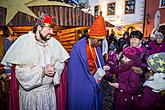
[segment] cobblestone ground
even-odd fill
[[[103,80],[103,84],[102,89],[103,93],[102,98],[103,96],[102,101],[103,109],[101,110],[112,110],[112,91],[113,89],[104,78]]]

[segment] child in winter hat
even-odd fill
[[[149,56],[148,60],[147,58],[147,63],[149,67],[153,74],[147,79],[143,85],[144,87],[143,93],[139,96],[134,96],[133,99],[136,109],[137,108],[141,110],[165,110],[165,52],[160,52],[162,53],[157,53]]]
[[[116,81],[112,83],[113,82],[109,82],[110,85],[115,88],[115,91],[113,97],[113,110],[133,110],[134,108],[132,104],[132,95],[135,95],[140,84],[140,74],[137,72],[133,71],[132,67],[139,61],[137,60],[141,58],[140,57],[138,49],[137,49],[133,47],[128,47],[123,50],[123,57],[120,64],[118,65],[117,65],[114,63],[108,63],[107,66],[104,66],[105,71],[106,70],[108,70],[108,72],[116,75]]]
[[[165,90],[165,53],[163,52],[155,54],[154,54],[150,56],[149,57],[147,61],[147,63],[149,67],[154,72],[153,76],[150,76],[148,80],[144,83],[144,86],[148,86],[151,87],[154,92],[160,92],[161,90]]]
[[[134,62],[136,62],[140,57],[140,53],[137,48],[133,47],[128,47],[124,49],[123,52],[123,56],[124,56],[133,61]]]

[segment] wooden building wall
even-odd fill
[[[78,31],[80,30],[81,31],[86,30],[89,28],[87,27],[75,27],[77,28],[64,29],[59,32],[58,32],[57,36],[58,38],[56,39],[60,39],[59,40],[66,50],[70,53],[73,45],[75,43],[79,40]]]
[[[89,27],[73,27],[67,28],[69,27],[65,28],[67,27],[56,27],[54,31],[53,37],[55,37],[63,46],[67,51],[69,54],[71,51],[72,47],[74,43],[76,43],[79,38],[78,33],[78,31],[81,31],[89,29]],[[13,26],[9,28],[13,29],[12,30],[14,34],[13,36],[12,36],[15,41],[19,36],[21,36],[23,34],[27,33],[29,33],[27,32],[32,30],[32,26]],[[2,35],[3,33],[2,29],[1,31],[0,29],[0,62],[4,55],[4,49],[3,51],[4,46],[3,43],[3,39],[4,39]],[[0,73],[3,72],[3,67],[0,63]]]
[[[55,17],[56,25],[59,26],[66,26],[70,27],[81,26],[91,26],[96,18],[95,16],[89,14],[84,12],[81,10],[77,8],[70,7],[58,6],[30,6],[32,7],[28,7],[33,11],[31,12],[34,12],[36,16],[41,16],[39,15],[43,12],[51,15]],[[0,26],[7,26],[5,25],[12,26],[33,26],[35,24],[36,20],[37,19],[33,17],[23,13],[19,12],[18,12],[12,20],[7,24],[5,23],[6,15],[6,9],[1,7],[0,8],[0,13],[1,17],[0,22]],[[108,22],[106,22],[106,26],[109,27],[114,26]]]
[[[88,30],[90,28],[88,27],[57,27],[59,26],[55,27],[53,37],[55,37],[64,47],[68,52],[71,52],[72,46],[79,38],[78,33],[78,31]],[[27,33],[29,33],[27,32],[32,30],[32,26],[12,26],[10,27],[14,34],[13,36],[12,36],[15,41],[19,36],[21,36],[23,34]],[[2,48],[0,52],[0,55],[3,56],[3,43],[0,44],[2,45],[1,48]],[[1,34],[0,38],[0,42],[3,42],[3,38]]]
[[[55,17],[56,27],[58,27],[54,30],[55,34],[54,36],[58,37],[57,38],[67,50],[69,53],[71,50],[72,46],[77,40],[76,35],[77,37],[77,32],[78,30],[82,30],[89,29],[89,28],[93,23],[96,18],[96,17],[84,12],[81,10],[77,8],[60,6],[52,6],[48,5],[50,6],[30,6],[29,9],[33,11],[31,12],[34,12],[36,16],[40,16],[41,12],[43,12],[51,15]],[[22,34],[27,33],[32,27],[36,22],[36,18],[33,17],[23,13],[19,12],[15,15],[13,19],[7,24],[5,23],[6,19],[7,9],[6,8],[0,7],[0,17],[1,15],[0,23],[0,27],[5,26],[7,26],[6,25],[11,27],[14,33],[14,35],[16,38]],[[106,26],[108,27],[112,27],[113,25],[107,22],[106,21]],[[2,42],[2,36],[0,39]],[[3,52],[1,51],[0,51],[1,53]]]
[[[54,17],[55,17],[56,26],[55,31],[54,29],[55,35],[57,38],[67,50],[69,53],[71,50],[72,46],[77,40],[77,31],[79,30],[83,31],[81,30],[89,29],[89,28],[93,23],[96,18],[95,16],[88,14],[77,8],[61,6],[47,5],[49,6],[31,6],[27,7],[37,16],[41,16],[39,15],[43,12],[51,15]],[[32,27],[36,22],[36,18],[33,17],[21,12],[18,12],[11,21],[7,24],[5,23],[6,19],[7,9],[2,7],[0,7],[0,18],[1,16],[0,23],[0,27],[7,26],[11,27],[14,33],[14,37],[16,37],[16,38],[22,34],[27,33],[30,29],[31,31]],[[106,26],[108,27],[112,27],[113,25],[108,22],[106,22]],[[0,52],[2,53],[1,50]],[[2,39],[1,40],[2,42]]]

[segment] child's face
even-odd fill
[[[123,55],[122,61],[126,64],[131,61],[132,61],[132,60]]]

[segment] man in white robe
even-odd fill
[[[69,57],[69,55],[63,47],[55,38],[51,37],[51,35],[53,32],[53,26],[52,28],[53,22],[52,18],[50,15],[42,14],[38,19],[36,24],[33,29],[33,32],[30,32],[19,37],[8,50],[1,63],[6,66],[10,66],[16,65],[15,69],[16,77],[19,83],[19,104],[20,110],[56,110],[56,98],[54,89],[54,85],[56,85],[60,83],[60,77],[64,67],[64,63]]]

